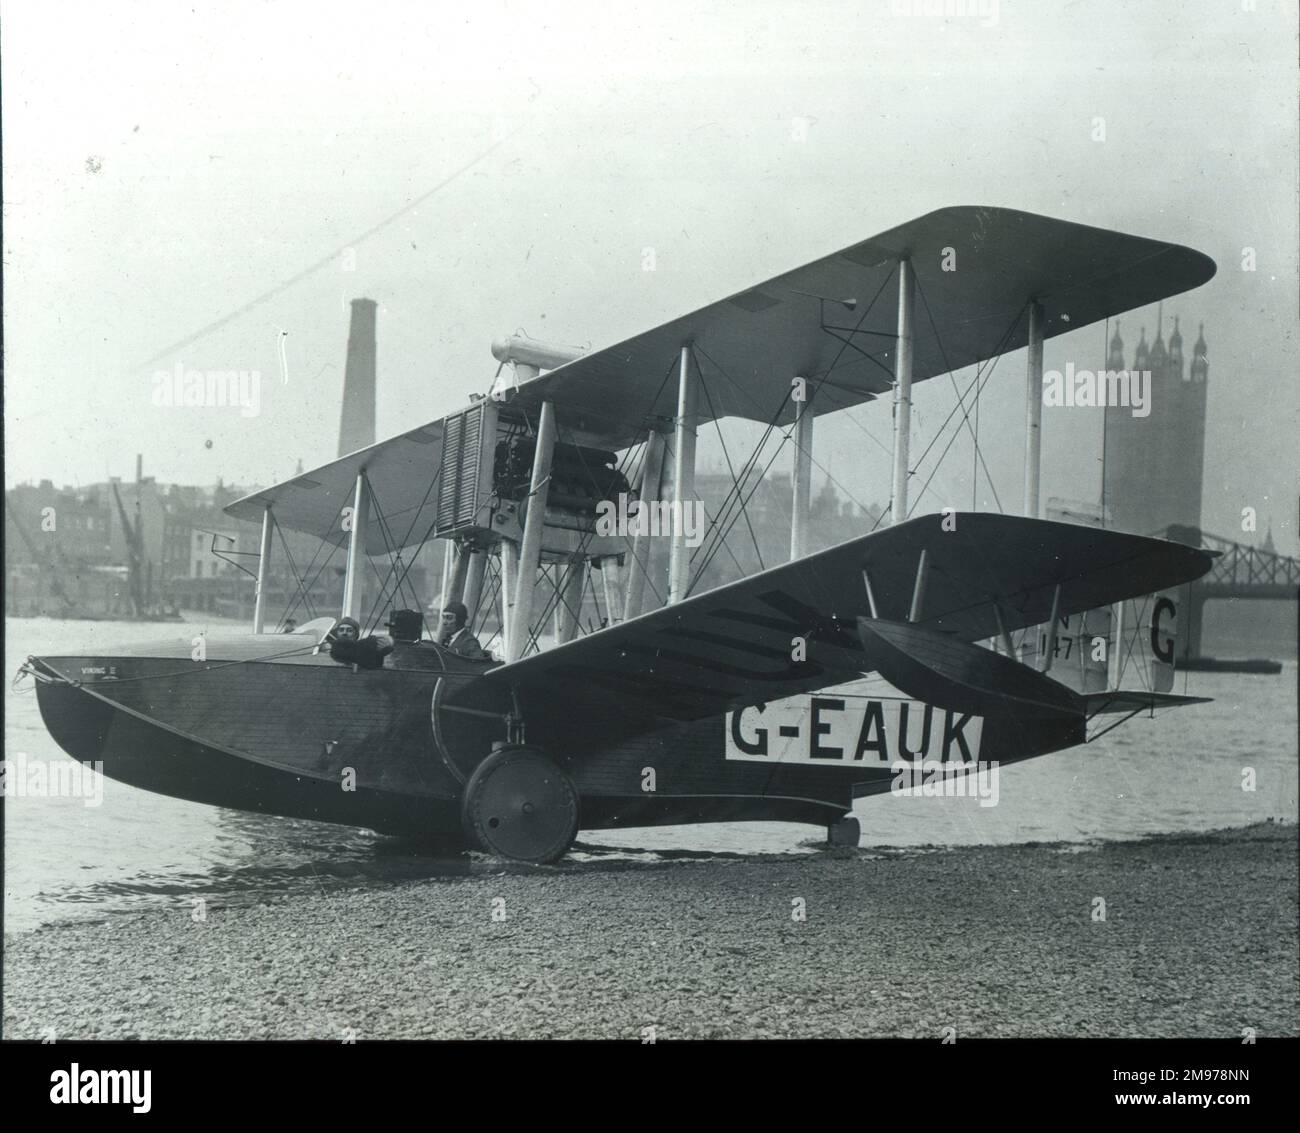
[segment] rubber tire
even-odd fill
[[[498,749],[481,762],[467,781],[462,796],[462,824],[473,844],[489,854],[510,860],[543,864],[556,861],[565,854],[577,836],[579,821],[579,797],[570,779],[552,758],[538,748],[520,746]]]

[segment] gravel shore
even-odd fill
[[[1262,1037],[1300,1033],[1297,987],[1297,828],[1266,825],[1204,835],[1180,835],[1087,848],[1041,845],[925,851],[841,850],[807,855],[591,866],[579,864],[298,895],[251,907],[207,907],[205,920],[194,920],[190,905],[37,930],[5,940],[5,1038],[307,1038],[641,1038],[651,1025],[657,1038],[941,1036],[951,1026],[959,1036],[1238,1036],[1249,1026]]]

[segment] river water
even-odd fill
[[[903,847],[1051,842],[1086,844],[1158,833],[1195,831],[1297,819],[1297,667],[1289,660],[1280,676],[1193,674],[1178,678],[1176,691],[1214,698],[1212,702],[1132,720],[1090,745],[1001,769],[997,806],[981,806],[978,799],[881,796],[857,803],[865,846]],[[166,903],[188,906],[195,895],[218,905],[255,901],[268,894],[427,877],[451,877],[503,868],[480,858],[435,859],[394,840],[361,830],[239,813],[163,797],[105,780],[99,807],[79,797],[9,797],[4,799],[4,932]],[[670,857],[814,852],[820,833],[812,827],[781,823],[739,823],[584,833],[563,869],[603,869],[606,863],[652,861]],[[233,632],[239,627],[217,621],[180,626],[7,618],[4,657],[9,677],[27,655],[109,651],[111,646],[184,634]],[[29,680],[6,691],[5,758],[66,759],[45,731]],[[1248,769],[1253,772],[1254,790],[1242,790]]]

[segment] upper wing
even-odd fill
[[[925,550],[928,566],[919,624],[967,642],[993,637],[998,631],[996,604],[1008,631],[1048,621],[1056,586],[1060,585],[1060,615],[1072,614],[1189,581],[1208,571],[1213,556],[1182,544],[1075,525],[984,513],[957,513],[954,530],[943,531],[943,516],[920,517],[736,582],[489,672],[452,700],[469,706],[513,690],[534,737],[534,720],[550,736],[571,745],[608,742],[671,722],[697,719],[851,680],[863,671],[865,658],[857,634],[856,617],[871,615],[862,573],[869,573],[880,619],[907,620],[920,556]],[[806,642],[806,658],[796,661],[796,637]]]
[[[703,420],[735,416],[767,422],[785,400],[782,426],[792,420],[794,408],[787,398],[793,377],[803,376],[818,390],[812,408],[817,415],[856,405],[888,391],[893,377],[897,306],[889,281],[901,256],[911,259],[917,290],[912,379],[917,382],[1026,346],[1029,322],[1018,317],[1031,297],[1044,306],[1046,337],[1052,337],[1201,285],[1215,275],[1215,264],[1208,256],[1187,247],[1008,209],[963,205],[941,209],[609,347],[590,353],[518,387],[514,402],[533,416],[543,400],[554,401],[558,423],[628,444],[644,435],[647,423],[671,419],[676,412],[676,381],[664,381],[685,342],[695,343],[708,395],[699,409]]]
[[[676,382],[664,380],[686,342],[695,343],[708,395],[697,408],[702,421],[733,415],[768,422],[784,403],[778,425],[792,420],[791,379],[804,376],[818,392],[811,407],[818,415],[862,403],[889,390],[893,375],[897,309],[888,285],[900,256],[910,257],[918,289],[912,380],[921,381],[1025,346],[1028,320],[1017,318],[1030,296],[1043,305],[1047,338],[1196,287],[1213,277],[1216,265],[1206,255],[1182,246],[1007,209],[967,206],[941,209],[612,346],[596,351],[520,385],[501,407],[504,416],[534,421],[544,399],[554,402],[558,424],[608,448],[624,448],[644,438],[649,427],[661,427],[676,414]],[[337,544],[346,538],[338,513],[349,503],[358,471],[365,470],[387,521],[387,531],[370,530],[367,551],[373,554],[422,539],[433,519],[435,502],[428,490],[441,455],[444,421],[437,420],[241,499],[225,509],[233,517],[259,522],[269,503],[281,527],[310,532]],[[853,310],[833,300],[854,300]]]
[[[352,504],[358,472],[365,470],[374,498],[382,508],[385,525],[371,524],[367,532],[367,554],[379,554],[423,540],[431,527],[438,501],[434,482],[443,449],[444,421],[437,421],[352,453],[296,477],[236,500],[223,510],[232,517],[260,523],[267,507],[273,507],[277,524],[286,529],[307,532],[328,543],[343,545],[351,534],[343,522],[342,509]]]

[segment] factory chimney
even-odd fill
[[[347,350],[338,455],[342,456],[373,444],[375,440],[376,378],[376,301],[362,298],[352,300],[350,325]]]

